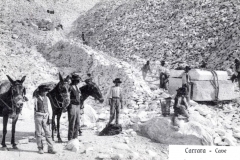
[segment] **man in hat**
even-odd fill
[[[78,133],[80,124],[80,91],[77,86],[79,83],[81,79],[77,74],[73,74],[71,80],[71,88],[70,97],[71,101],[68,110],[68,119],[69,123],[68,136],[68,140],[74,139],[78,137]]]
[[[184,70],[184,73],[182,75],[182,87],[187,91],[185,92],[187,97],[186,97],[189,104],[190,98],[190,92],[189,94],[190,90],[190,85],[192,84],[190,75],[189,74],[190,69],[191,70],[190,66],[186,66]]]
[[[142,72],[143,79],[145,80],[148,70],[151,74],[152,72],[150,68],[150,61],[147,61],[145,65],[141,68]]]
[[[38,94],[35,95],[34,100],[34,114],[36,139],[38,148],[39,149],[39,153],[42,154],[44,153],[43,149],[42,136],[41,134],[42,130],[43,129],[45,133],[45,137],[47,142],[48,148],[48,153],[50,153],[55,154],[56,152],[53,148],[53,143],[51,139],[51,135],[48,126],[49,125],[51,120],[52,114],[51,104],[48,97],[46,96],[47,92],[51,89],[46,85],[42,85],[38,87]]]
[[[161,62],[161,66],[159,68],[159,74],[160,84],[160,88],[165,89],[163,90],[168,90],[168,86],[170,73],[169,69],[165,67],[165,62],[163,59]]]
[[[179,119],[178,119],[180,115],[186,118],[188,122],[189,114],[188,110],[189,106],[189,102],[188,104],[186,96],[186,91],[184,87],[182,87],[177,90],[177,93],[175,97],[174,108],[173,125],[179,128],[179,122],[178,124]]]
[[[115,117],[115,113],[116,115],[115,124],[119,124],[119,114],[120,106],[122,110],[123,108],[122,91],[122,87],[121,89],[120,84],[123,82],[121,82],[120,78],[117,78],[112,82],[116,85],[112,87],[111,87],[108,95],[110,108],[110,118],[108,124],[109,126],[114,119]]]

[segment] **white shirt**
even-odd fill
[[[186,77],[187,73],[185,71],[182,75],[182,85],[187,84],[190,82],[191,82],[190,79],[190,75],[188,73],[188,78],[187,80],[187,75]]]
[[[119,86],[113,86],[112,88],[111,86],[108,96],[108,98],[118,97],[118,98],[122,99],[122,88]]]

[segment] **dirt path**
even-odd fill
[[[11,131],[9,130],[12,125],[8,124],[7,140],[6,140],[9,151],[0,150],[0,154],[1,160],[21,160],[32,159],[36,160],[45,159],[57,159],[62,160],[69,159],[73,160],[77,159],[86,160],[98,159],[97,156],[102,156],[109,157],[108,160],[111,157],[118,156],[123,157],[120,159],[134,159],[145,160],[154,159],[160,159],[162,160],[167,159],[168,151],[168,146],[156,143],[147,138],[143,137],[139,135],[132,135],[127,133],[128,131],[124,130],[122,134],[114,136],[97,136],[96,132],[92,129],[87,128],[83,128],[83,136],[79,136],[80,146],[78,152],[74,152],[66,150],[65,148],[67,140],[67,125],[61,125],[61,133],[64,143],[59,143],[55,142],[55,147],[58,152],[55,156],[47,153],[41,155],[37,153],[37,148],[36,144],[35,139],[30,140],[29,144],[18,144],[18,150],[14,150],[11,148],[10,141]],[[26,138],[30,138],[30,139],[34,137],[34,123],[30,121],[19,121],[16,131],[16,141]],[[2,122],[0,125],[0,132],[2,136]],[[44,151],[47,152],[47,147],[45,144]]]

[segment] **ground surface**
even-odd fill
[[[113,136],[98,136],[94,130],[86,128],[83,128],[83,135],[78,137],[80,144],[80,148],[78,152],[69,151],[65,149],[67,138],[66,139],[67,133],[66,126],[62,126],[62,138],[65,143],[59,143],[55,142],[55,147],[58,152],[55,156],[47,153],[41,155],[37,153],[37,146],[35,140],[31,140],[28,144],[18,144],[18,150],[14,150],[10,144],[11,131],[8,130],[7,136],[7,140],[6,140],[9,151],[0,150],[0,154],[1,160],[13,160],[17,159],[21,160],[32,159],[36,160],[41,159],[56,159],[63,160],[67,159],[76,160],[74,159],[88,160],[97,159],[98,155],[105,154],[112,156],[119,154],[121,154],[125,157],[122,159],[130,159],[130,157],[137,153],[139,154],[139,158],[144,160],[151,159],[151,157],[148,153],[150,150],[157,153],[157,159],[167,159],[168,151],[168,146],[156,143],[147,138],[143,137],[139,135],[131,136],[124,134]],[[34,136],[34,122],[18,121],[18,126],[16,133],[16,139],[17,141],[24,138]],[[124,143],[124,138],[125,140],[127,136],[129,141],[128,144]],[[44,151],[47,152],[47,146],[45,143]],[[2,134],[2,124],[0,124],[1,132]],[[8,129],[12,126],[8,123]],[[129,148],[125,147],[128,146]],[[122,132],[125,133],[125,131]]]

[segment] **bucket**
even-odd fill
[[[169,116],[170,114],[171,100],[173,98],[169,97],[164,99],[166,100],[165,101],[161,101],[160,99],[161,107],[162,114],[165,118],[165,116]]]

